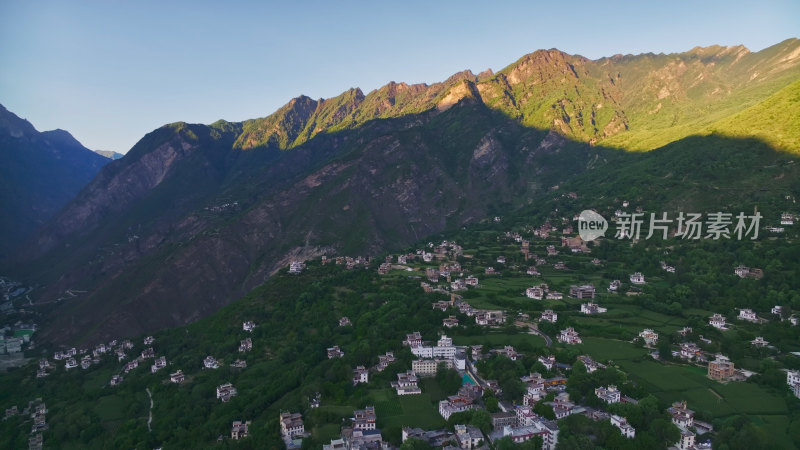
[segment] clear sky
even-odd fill
[[[266,116],[300,93],[315,98],[329,98],[356,86],[366,93],[390,81],[414,83],[442,81],[455,72],[470,68],[474,73],[490,68],[496,71],[534,50],[554,48],[593,59],[618,53],[681,52],[696,46],[744,44],[754,52],[800,34],[800,1],[628,1],[521,1],[517,2],[421,1],[313,1],[305,2],[73,0],[69,1],[0,0],[0,103],[41,130],[64,128],[89,148],[125,152],[146,133],[166,123],[178,121],[210,123],[220,118],[233,121]]]

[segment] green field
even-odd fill
[[[395,395],[387,400],[379,402],[375,405],[379,423],[378,427],[391,427],[400,428],[408,426],[411,427],[423,427],[427,429],[434,429],[442,427],[447,424],[438,412],[438,405],[432,399],[429,393],[424,392],[418,395],[400,396]]]
[[[609,339],[590,337],[585,337],[580,347],[587,354],[598,361],[606,361],[611,360],[617,363],[621,360],[625,360],[643,356],[649,352],[646,349],[638,348],[628,342]]]
[[[715,417],[723,417],[735,414],[762,415],[786,414],[787,410],[784,400],[780,397],[755,384],[740,382],[735,382],[724,384],[708,379],[703,368],[691,366],[667,365],[649,360],[636,361],[632,360],[614,360],[629,375],[630,379],[642,385],[665,402],[687,400],[691,409],[708,412]]]
[[[526,345],[538,348],[546,346],[543,338],[537,335],[523,333],[521,334],[491,334],[476,336],[454,336],[453,341],[455,345],[482,345],[489,344],[495,347],[500,347],[506,345],[510,345],[519,347],[523,347]]]

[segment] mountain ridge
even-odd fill
[[[0,166],[0,208],[4,212],[0,224],[0,258],[9,255],[39,227],[52,217],[76,195],[100,170],[108,160],[86,148],[68,132],[60,129],[40,132],[28,121],[17,116],[0,104],[0,158],[3,162]]]
[[[800,65],[795,63],[764,76],[765,84],[743,81],[750,67],[728,74],[717,66],[719,60],[731,61],[729,50],[710,51],[725,54],[705,65],[697,54],[647,56],[602,63],[551,49],[528,54],[497,73],[460,72],[442,83],[410,85],[392,82],[367,94],[355,87],[331,99],[295,98],[269,116],[237,123],[219,121],[210,125],[171,123],[145,135],[123,159],[111,162],[56,218],[40,231],[16,262],[42,287],[33,294],[39,302],[50,302],[68,289],[88,290],[87,296],[55,307],[52,330],[43,333],[47,340],[92,340],[120,329],[126,335],[192,321],[247,293],[292,258],[339,254],[373,254],[523,206],[555,185],[619,160],[611,150],[618,141],[675,142],[701,130],[715,115],[702,110],[720,104],[726,117],[746,109],[749,101],[756,105],[798,76]],[[750,55],[749,64],[770,59],[780,64],[800,46],[796,38]],[[731,85],[731,93],[711,91],[726,83]]]

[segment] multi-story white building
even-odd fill
[[[727,330],[725,317],[720,314],[716,313],[714,314],[713,314],[709,320],[709,324],[714,327],[723,330]]]
[[[213,356],[209,355],[204,359],[203,364],[204,368],[209,369],[217,369],[219,368],[219,364],[218,362]]]
[[[609,404],[618,403],[621,401],[621,394],[615,385],[611,385],[606,388],[604,387],[600,387],[595,389],[595,395],[600,399]]]
[[[630,275],[630,282],[633,284],[639,285],[646,284],[645,278],[643,274],[640,272],[635,272],[634,274]]]
[[[484,436],[480,429],[474,426],[457,424],[454,428],[456,439],[458,441],[460,449],[475,449],[479,448],[479,444],[485,440]]]
[[[535,287],[531,287],[526,289],[526,296],[529,298],[533,299],[540,300],[544,298],[545,294],[544,290],[540,287],[536,286]]]
[[[552,323],[556,323],[558,319],[558,314],[553,311],[548,309],[542,312],[541,317],[540,319],[543,321],[547,321]]]
[[[305,268],[305,263],[298,261],[292,261],[290,264],[289,273],[292,274],[298,274],[302,272]]]
[[[635,428],[630,425],[627,421],[626,418],[612,414],[610,418],[611,424],[615,426],[619,429],[623,436],[632,440],[635,436]]]
[[[658,334],[654,330],[650,329],[646,329],[639,333],[639,337],[641,337],[647,345],[655,345],[658,340]]]
[[[668,410],[672,417],[672,422],[681,429],[688,429],[694,425],[694,416],[695,412],[687,407],[687,403],[684,401],[679,402],[674,402]]]
[[[680,357],[684,359],[690,360],[695,358],[702,353],[701,349],[694,343],[690,342],[680,344]]]
[[[418,379],[416,375],[413,371],[410,370],[404,373],[398,373],[397,376],[398,380],[390,384],[396,389],[397,395],[408,395],[421,394],[422,392],[418,385]]]
[[[679,442],[675,445],[680,450],[696,450],[695,442],[696,434],[686,429],[683,430],[681,430],[681,436]]]
[[[580,312],[584,314],[588,314],[589,315],[594,314],[598,314],[607,312],[607,308],[600,307],[597,303],[585,303],[581,305]]]
[[[238,392],[234,386],[230,383],[224,383],[226,384],[219,385],[216,389],[216,397],[223,402],[228,402],[230,399],[238,394]]]
[[[369,406],[362,410],[355,410],[352,425],[354,430],[370,431],[376,429],[376,414],[373,406]]]
[[[393,352],[388,352],[384,355],[379,355],[379,362],[375,369],[379,372],[382,372],[391,363],[395,361],[395,356],[394,358]]]
[[[573,345],[582,343],[582,341],[578,334],[571,326],[566,329],[561,331],[558,337],[558,341],[564,343]]]
[[[740,320],[744,320],[752,322],[757,322],[758,318],[756,314],[753,310],[749,309],[740,309],[739,312],[738,319]]]
[[[369,373],[367,369],[363,366],[358,366],[354,369],[353,378],[353,384],[356,385],[360,383],[368,383],[368,379]]]
[[[281,435],[286,438],[293,438],[296,436],[303,435],[305,431],[301,413],[280,413],[280,417]]]
[[[787,371],[787,383],[795,396],[800,398],[800,371]]]

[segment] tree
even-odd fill
[[[453,369],[447,369],[444,363],[440,363],[435,378],[439,385],[443,393],[447,396],[456,394],[461,386],[462,380],[457,371]]]
[[[680,431],[674,424],[667,420],[662,418],[659,418],[652,421],[650,425],[649,430],[656,438],[659,441],[667,444],[667,445],[678,442],[680,439]]]
[[[671,361],[672,359],[671,343],[666,339],[660,339],[657,347],[658,349],[659,358],[663,361]]]
[[[469,423],[469,424],[479,428],[483,433],[488,435],[492,428],[492,421],[491,416],[488,411],[483,409],[479,409],[474,411],[474,413]]]
[[[533,411],[537,414],[548,419],[554,420],[556,417],[552,407],[546,404],[542,400],[534,405]]]
[[[486,408],[489,413],[495,413],[500,411],[499,404],[499,402],[497,398],[493,396],[489,396],[484,400]]]

